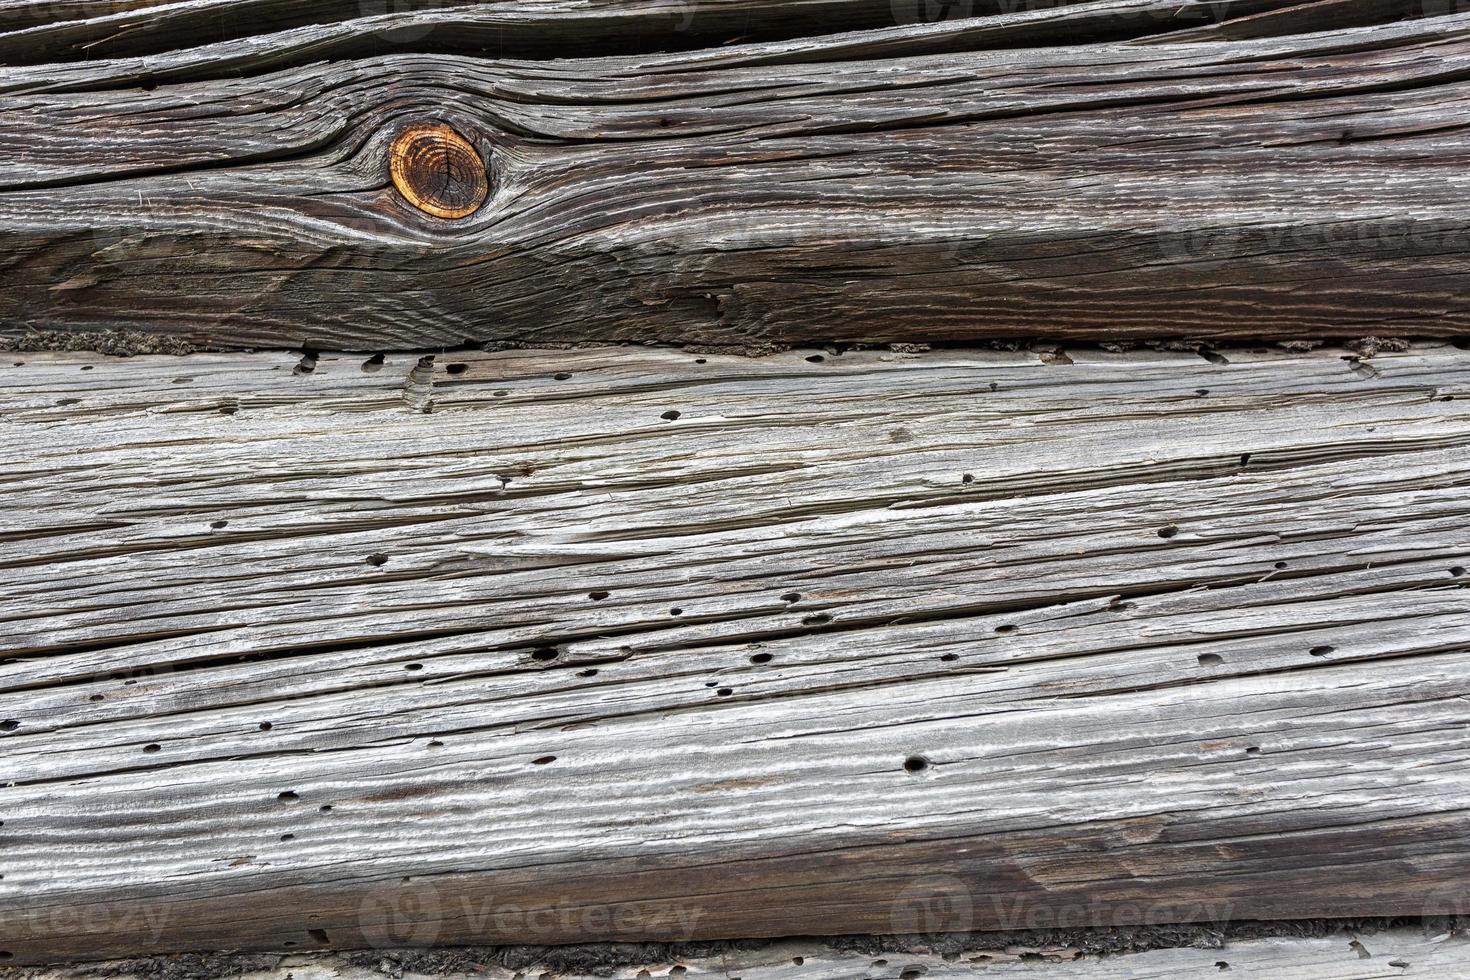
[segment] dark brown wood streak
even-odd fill
[[[1368,0],[1316,4],[1095,0],[1036,9],[812,0],[712,0],[684,5],[501,3],[409,6],[192,0],[62,16],[53,4],[9,3],[0,17],[0,91],[0,335],[11,340],[124,327],[211,348],[419,349],[473,342],[647,341],[752,348],[807,342],[957,342],[1008,336],[1115,338],[1454,334],[1467,330],[1470,17]],[[390,143],[408,124],[452,127],[489,166],[486,202],[454,222],[414,207],[393,189]]]

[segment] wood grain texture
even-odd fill
[[[1400,928],[1368,931],[1348,930],[1318,938],[1257,938],[1227,941],[1219,947],[1162,949],[1108,956],[1089,955],[1064,943],[1012,944],[1000,947],[979,945],[960,954],[941,955],[938,951],[870,952],[831,948],[814,941],[787,942],[756,949],[734,949],[714,955],[630,955],[628,964],[591,972],[557,968],[528,959],[514,967],[503,966],[480,949],[431,957],[392,951],[370,965],[361,957],[322,953],[285,955],[275,966],[263,965],[231,972],[242,980],[381,980],[386,976],[451,980],[520,980],[541,970],[562,980],[647,980],[657,978],[772,980],[899,980],[903,978],[1018,977],[1064,980],[1140,980],[1227,975],[1295,980],[1382,980],[1401,977],[1458,978],[1470,971],[1470,943],[1461,935]],[[115,979],[157,976],[156,961],[108,963]],[[32,972],[27,980],[92,980],[96,968],[62,968]]]
[[[0,931],[13,963],[194,949],[678,939],[1464,912],[1470,708],[1469,352],[1433,345],[1363,361],[1341,350],[1211,353],[789,353],[761,360],[622,349],[440,356],[195,355],[187,358],[20,355],[0,363],[0,746]]]
[[[189,0],[30,23],[34,4],[16,4],[0,45],[0,337],[132,327],[211,348],[423,349],[477,343],[662,342],[748,349],[807,343],[945,342],[1000,337],[1456,335],[1467,330],[1467,73],[1470,69],[1470,15],[1364,0],[1314,4],[1097,0],[1001,13],[981,4],[930,22],[902,4],[735,0],[694,4],[469,3],[362,15],[370,6],[254,0]],[[486,160],[493,192],[475,214],[451,223],[406,205],[389,178],[392,139],[411,125],[450,125]]]

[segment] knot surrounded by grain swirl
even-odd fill
[[[395,139],[390,150],[390,170],[394,186],[408,202],[428,214],[445,219],[458,219],[468,216],[480,208],[488,196],[488,177],[483,159],[467,139],[446,124],[431,123],[412,125]]]

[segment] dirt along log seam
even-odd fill
[[[371,6],[262,0],[192,0],[164,5],[8,3],[0,18],[0,333],[14,343],[125,327],[201,348],[427,349],[473,343],[662,342],[761,350],[802,343],[936,342],[1018,335],[1061,338],[1449,336],[1466,331],[1470,14],[1377,0],[1310,4],[1105,0],[1017,9],[977,2],[932,23],[926,2],[739,0],[685,4],[478,3]],[[404,131],[442,134],[424,147],[449,174],[395,172]]]

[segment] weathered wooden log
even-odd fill
[[[201,346],[379,350],[496,342],[658,341],[749,349],[808,342],[952,341],[1001,336],[1055,337],[1449,335],[1467,330],[1467,99],[1470,15],[1380,0],[1321,3],[1098,0],[1004,13],[992,2],[942,9],[976,15],[926,24],[927,3],[766,0],[662,4],[482,3],[408,5],[371,16],[372,4],[192,0],[168,5],[7,3],[0,34],[0,334],[13,342],[123,325]],[[481,159],[486,197],[438,212],[415,207],[391,177],[394,141],[421,127],[447,127]]]
[[[189,358],[16,355],[0,369],[4,525],[0,529],[0,935],[12,963],[172,950],[743,937],[1461,912],[1465,907],[1470,682],[1469,353],[1433,345],[1364,361],[1346,352],[1099,353],[791,353],[761,360],[621,350],[416,356],[195,355]]]
[[[1055,931],[1046,939],[986,945],[986,937],[974,937],[972,946],[951,937],[932,943],[843,942],[834,948],[812,940],[768,944],[697,945],[663,948],[641,944],[630,949],[545,949],[541,958],[528,949],[393,950],[372,957],[314,952],[271,957],[257,955],[132,960],[31,972],[26,980],[95,980],[101,968],[111,980],[148,980],[156,976],[248,977],[252,980],[382,980],[383,976],[443,977],[447,980],[520,980],[541,974],[565,980],[647,980],[651,977],[689,978],[739,977],[743,980],[948,980],[952,978],[995,977],[1058,980],[1137,980],[1141,977],[1214,976],[1224,972],[1289,980],[1373,980],[1402,976],[1458,978],[1470,971],[1470,941],[1454,932],[1417,928],[1344,928],[1322,935],[1271,934],[1214,936],[1204,930],[1200,947],[1130,949],[1125,943],[1117,952],[1096,953],[1087,934]],[[1122,943],[1144,931],[1114,930],[1106,938]],[[1187,939],[1190,930],[1168,930]]]

